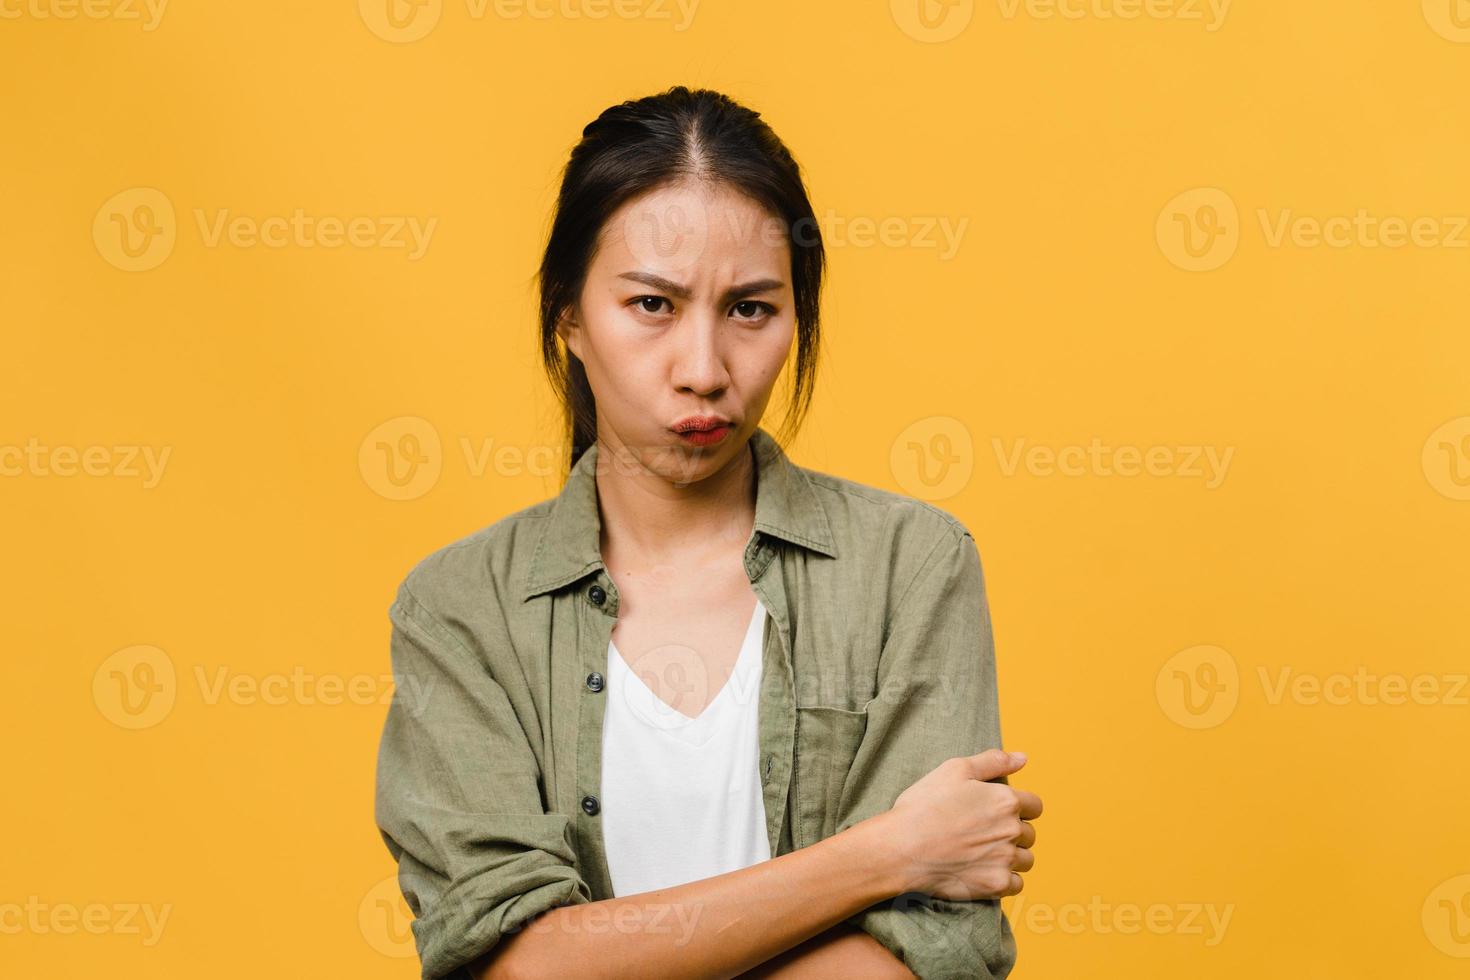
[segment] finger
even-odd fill
[[[969,770],[970,778],[986,781],[1011,774],[1020,769],[1025,763],[1025,756],[1017,757],[997,747],[974,755],[963,757]]]
[[[1035,819],[1042,814],[1042,802],[1039,796],[1030,792],[1012,788],[1020,803],[1019,816],[1023,819]]]
[[[1036,831],[1033,825],[1026,821],[1022,821],[1022,827],[1021,831],[1014,840],[1018,847],[1029,848],[1033,846],[1036,840]]]
[[[1035,862],[1033,852],[1029,849],[1017,847],[1015,855],[1011,864],[1011,870],[1018,872],[1023,872],[1032,870]]]
[[[1011,879],[1011,885],[1003,891],[999,897],[1018,894],[1024,888],[1024,883],[1020,875],[1013,871],[1010,873]]]

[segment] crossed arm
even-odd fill
[[[853,925],[844,922],[741,975],[741,980],[824,980],[833,976],[884,978],[891,977],[901,980],[911,980],[915,976],[890,951],[870,935]]]
[[[643,894],[592,901],[590,889],[576,869],[566,814],[543,811],[534,758],[504,690],[459,639],[405,587],[392,610],[394,671],[433,696],[432,710],[414,710],[398,700],[391,706],[379,754],[377,816],[382,835],[399,867],[399,882],[409,905],[424,978],[564,976],[571,964],[580,976],[738,977],[760,967],[754,976],[795,977],[852,963],[857,976],[913,978],[895,955],[843,924],[864,909],[904,892],[908,870],[884,843],[891,830],[887,818],[864,821],[813,845],[737,871]]]
[[[935,976],[1005,977],[1015,958],[1014,938],[996,900],[907,902],[907,869],[892,862],[890,810],[898,793],[948,758],[1000,745],[990,626],[980,566],[971,536],[961,531],[933,546],[885,643],[879,678],[881,694],[868,708],[867,730],[844,786],[836,833],[810,846],[734,872],[659,891],[595,902],[575,869],[566,816],[542,811],[534,759],[504,692],[473,655],[405,587],[394,607],[394,668],[434,693],[433,721],[394,702],[379,758],[378,817],[411,909],[425,978],[472,975],[477,980],[561,975],[570,964],[584,977],[642,975],[678,977]],[[680,941],[649,943],[647,932],[671,911],[685,913]]]
[[[811,846],[746,868],[667,889],[593,902],[578,902],[549,909],[528,925],[507,934],[493,950],[470,967],[474,980],[497,980],[564,975],[571,963],[580,976],[655,976],[671,978],[744,978],[762,980],[842,976],[902,980],[913,980],[914,974],[876,940],[844,920],[866,907],[902,891],[903,868],[887,860],[874,860],[878,836],[886,833],[884,821],[878,818]]]

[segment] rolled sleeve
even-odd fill
[[[389,612],[392,625],[391,653],[396,692],[385,723],[378,755],[375,812],[377,826],[398,867],[399,886],[414,917],[412,927],[424,979],[467,976],[464,966],[495,947],[503,937],[552,907],[591,901],[590,888],[576,869],[567,814],[544,812],[537,761],[504,690],[484,663],[420,603],[404,582]]]
[[[900,793],[948,758],[975,754],[1001,745],[994,651],[990,619],[980,559],[972,536],[959,525],[951,525],[935,543],[895,607],[880,658],[878,696],[867,705],[867,727],[842,791],[838,831],[891,808]],[[849,919],[895,954],[921,980],[961,978],[1000,979],[1009,975],[1016,959],[1015,939],[998,899],[946,900],[909,892],[869,908]]]

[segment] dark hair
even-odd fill
[[[577,303],[605,220],[625,202],[644,192],[687,179],[729,184],[781,219],[790,246],[797,340],[794,384],[781,438],[795,434],[810,404],[819,344],[819,297],[825,258],[821,235],[804,186],[799,165],[760,114],[715,91],[674,86],[663,93],[609,107],[586,126],[565,167],[547,244],[539,270],[541,351],[545,368],[562,404],[569,446],[568,469],[596,439],[595,402],[581,360],[560,344],[555,328],[563,313]]]

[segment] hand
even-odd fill
[[[1035,862],[1031,850],[1036,834],[1030,822],[1041,815],[1043,805],[1037,795],[993,780],[1019,770],[1026,762],[998,748],[975,755],[948,759],[899,795],[890,811],[878,817],[888,823],[889,838],[901,861],[903,880],[909,883],[907,889],[951,900],[994,898],[1019,893],[1024,885],[1019,872],[1029,871]]]

